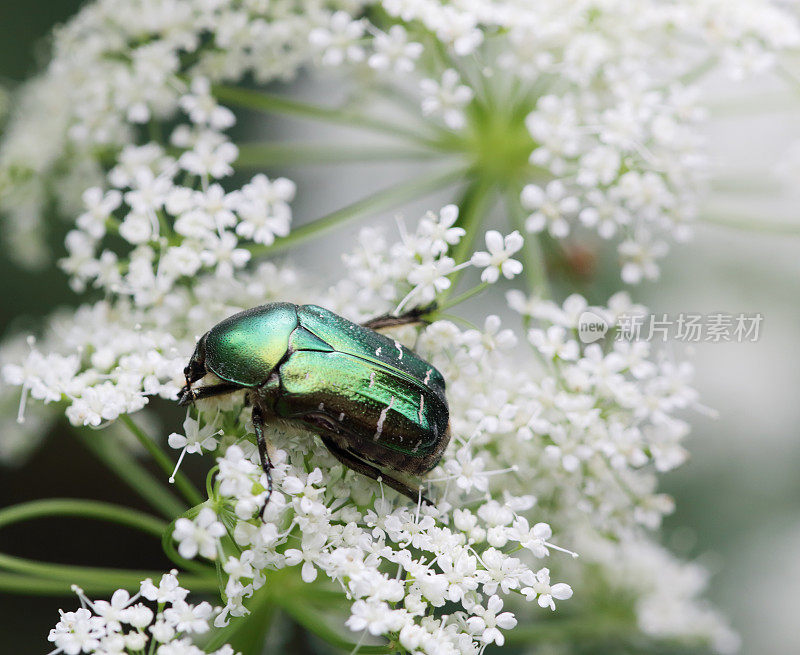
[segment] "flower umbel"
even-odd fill
[[[317,432],[268,421],[274,490],[261,517],[268,487],[248,421],[247,392],[199,401],[167,441],[181,463],[187,453],[206,457],[205,495],[175,466],[172,487],[138,490],[167,521],[95,508],[90,511],[163,535],[165,553],[191,570],[199,591],[218,593],[221,607],[191,602],[173,573],[142,582],[138,596],[120,588],[108,601],[91,601],[80,591],[81,609],[64,613],[49,637],[59,653],[205,653],[198,644],[223,644],[224,631],[277,601],[273,589],[288,589],[280,609],[302,626],[320,626],[333,614],[342,630],[329,639],[356,651],[371,640],[399,652],[477,654],[511,640],[518,623],[543,622],[574,594],[585,594],[575,612],[589,641],[604,607],[625,618],[630,643],[668,639],[730,651],[736,640],[722,619],[698,598],[706,581],[700,569],[674,560],[652,537],[672,502],[657,490],[657,474],[683,463],[688,426],[680,412],[698,407],[689,365],[644,343],[580,343],[577,326],[585,310],[608,319],[645,310],[620,291],[599,307],[577,293],[556,299],[553,292],[576,284],[575,244],[603,256],[590,232],[617,243],[616,263],[623,283],[655,280],[670,243],[688,238],[706,173],[698,127],[705,118],[697,80],[714,66],[736,78],[772,69],[783,52],[800,46],[797,18],[785,3],[756,0],[557,2],[402,0],[262,3],[95,0],[54,35],[52,64],[22,89],[0,146],[0,203],[14,256],[31,264],[48,258],[43,238],[51,207],[70,223],[59,264],[84,304],[55,314],[35,338],[9,340],[3,348],[0,402],[13,418],[0,433],[0,459],[19,460],[46,423],[62,411],[75,429],[112,427],[95,435],[119,454],[85,440],[115,470],[142,472],[116,427],[125,427],[169,475],[171,459],[140,425],[154,424],[149,406],[173,401],[185,382],[184,367],[199,335],[232,313],[271,301],[319,304],[353,321],[417,309],[421,324],[393,329],[389,336],[444,373],[450,410],[451,446],[426,478],[417,505],[342,465],[320,446]],[[323,187],[304,175],[301,165],[336,163],[331,185],[344,186],[344,165],[381,161],[408,165],[418,177],[390,185],[308,222],[306,196]],[[343,271],[335,272],[341,243],[329,235],[345,222],[456,186],[461,196],[394,232],[370,225],[348,242]],[[298,129],[307,141],[256,140],[284,132],[275,115],[345,126],[357,136],[335,141]],[[328,239],[316,262],[294,250],[286,260],[269,260],[323,235]],[[517,317],[502,316],[496,284],[519,286],[506,297]],[[554,633],[554,646],[569,648],[578,637]]]

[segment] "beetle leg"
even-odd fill
[[[242,386],[232,383],[225,383],[215,385],[200,387],[192,389],[187,385],[181,391],[178,396],[178,405],[183,406],[205,398],[231,393],[242,389]]]
[[[361,324],[364,327],[374,330],[386,329],[405,325],[423,323],[427,322],[424,316],[436,310],[436,303],[434,302],[426,306],[414,308],[400,315],[386,314],[371,319]]]
[[[263,520],[264,513],[272,495],[273,485],[271,470],[273,465],[270,459],[263,428],[264,424],[262,413],[258,406],[254,406],[252,412],[252,421],[257,439],[257,445],[262,469],[267,477],[267,495],[263,504],[260,514]]]
[[[377,468],[363,461],[338,445],[332,439],[321,436],[322,441],[332,455],[343,464],[349,468],[372,479],[384,481],[387,485],[416,502],[420,499],[419,491],[413,489],[408,485],[403,482],[383,473]],[[422,501],[429,505],[434,505],[425,495],[421,495]]]

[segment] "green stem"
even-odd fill
[[[62,583],[61,589],[65,592],[69,590],[71,583],[83,587],[94,585],[107,585],[115,588],[137,588],[142,580],[148,577],[158,579],[162,572],[153,571],[79,566],[35,561],[0,553],[0,567],[12,573],[42,578],[48,581]],[[205,592],[216,591],[216,581],[210,576],[187,575],[180,576],[182,583],[196,592]]]
[[[438,140],[428,138],[395,123],[378,119],[340,108],[322,107],[259,91],[223,85],[214,85],[212,93],[223,104],[233,105],[246,109],[288,115],[294,117],[347,125],[356,128],[365,129],[408,139],[419,144],[440,149]]]
[[[457,264],[466,260],[467,254],[471,251],[479,229],[483,222],[490,204],[492,184],[480,178],[472,181],[465,190],[459,203],[459,216],[456,225],[464,229],[466,233],[449,254]],[[443,302],[453,293],[462,274],[465,269],[461,269],[451,276],[451,286],[444,293],[439,295],[439,302]]]
[[[267,166],[301,164],[335,164],[349,162],[396,161],[410,160],[415,161],[442,157],[443,153],[436,151],[380,145],[374,146],[354,146],[347,144],[278,143],[246,143],[238,145],[239,153],[235,163],[236,168],[259,168]]]
[[[111,443],[106,439],[89,436],[76,429],[75,433],[79,440],[99,459],[114,472],[155,509],[170,520],[176,516],[180,515],[185,509],[184,505],[173,495],[153,476],[138,464],[133,457],[118,444]]]
[[[424,195],[457,182],[464,174],[463,168],[436,175],[429,174],[377,192],[358,201],[295,229],[287,236],[277,240],[269,246],[254,246],[249,249],[254,257],[264,257],[287,249],[326,233],[343,224],[369,213],[382,210],[399,205],[413,198]]]
[[[300,602],[290,594],[282,594],[275,598],[279,606],[285,611],[301,626],[335,648],[352,652],[356,644],[348,640],[322,620],[318,612],[309,611],[307,602]],[[368,646],[360,646],[358,652],[367,655],[376,655],[394,653],[398,650],[393,645]]]
[[[545,259],[538,236],[534,234],[528,234],[525,228],[525,216],[519,201],[519,190],[510,190],[506,193],[506,209],[509,215],[512,226],[520,232],[525,238],[521,254],[523,262],[525,278],[528,284],[529,291],[543,297],[548,295],[549,288],[545,263]]]
[[[119,505],[97,501],[78,499],[48,499],[28,502],[4,508],[0,512],[0,528],[20,522],[40,518],[55,516],[69,516],[107,521],[134,528],[155,536],[160,537],[167,526],[166,522],[139,511]]]
[[[0,573],[0,591],[7,593],[12,593],[24,595],[49,596],[63,596],[70,594],[70,587],[68,583],[29,576],[12,574]],[[110,594],[117,590],[117,586],[111,583],[96,584],[96,583],[81,585],[85,592],[92,594]]]
[[[483,282],[478,285],[466,291],[454,298],[444,303],[437,307],[431,318],[438,316],[444,311],[463,302],[485,290],[489,286],[489,282]]]
[[[146,449],[161,468],[171,477],[174,469],[174,464],[167,454],[127,415],[122,414],[119,419],[131,432]],[[199,492],[184,473],[179,471],[174,475],[175,485],[189,503],[194,506],[203,503],[205,500]]]

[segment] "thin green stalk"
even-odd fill
[[[49,499],[27,502],[4,508],[0,512],[0,528],[24,521],[55,516],[71,516],[80,518],[101,520],[116,523],[140,530],[149,534],[160,537],[167,526],[166,522],[134,509],[114,504],[97,501],[78,499]]]
[[[254,257],[262,257],[286,250],[328,232],[341,225],[367,214],[400,205],[409,200],[445,187],[458,181],[464,174],[463,168],[438,174],[428,174],[380,191],[293,230],[288,236],[278,239],[269,246],[254,246],[249,249]]]
[[[438,151],[384,145],[364,146],[355,146],[348,144],[278,143],[250,143],[238,144],[239,153],[235,163],[235,168],[256,168],[275,165],[322,164],[336,164],[350,162],[395,161],[415,161],[438,158],[446,155]]]
[[[153,476],[136,462],[134,458],[123,448],[119,444],[109,443],[107,439],[87,435],[82,431],[75,430],[75,433],[79,440],[99,459],[114,472],[156,510],[170,520],[184,511],[186,507]]]
[[[437,316],[442,312],[463,302],[485,290],[490,284],[486,282],[482,282],[482,283],[466,291],[454,298],[438,306],[432,316]]]
[[[170,477],[173,473],[174,464],[167,454],[127,415],[122,414],[119,419],[147,450],[156,462]],[[205,500],[200,493],[184,473],[178,471],[174,476],[175,486],[192,506],[201,504]]]
[[[491,203],[492,184],[480,178],[472,181],[465,190],[459,203],[459,216],[456,225],[464,229],[466,233],[449,254],[457,264],[462,263],[471,251],[479,229],[486,217],[487,212]],[[452,286],[439,296],[439,302],[444,303],[449,296],[453,293],[462,274],[465,269],[461,269],[450,276]]]
[[[407,139],[419,144],[439,149],[438,141],[428,138],[395,123],[367,116],[345,109],[318,106],[260,91],[222,85],[215,85],[212,92],[215,97],[224,104],[233,105],[246,109],[286,115],[301,118],[346,125],[356,128],[378,132]]]
[[[158,579],[162,572],[155,571],[79,566],[58,563],[40,562],[0,553],[0,567],[13,574],[42,578],[51,582],[61,582],[63,591],[67,592],[73,583],[81,587],[87,587],[91,585],[107,585],[113,588],[137,588],[142,580],[148,577]],[[187,574],[181,576],[182,583],[196,592],[216,591],[216,581],[210,576],[200,576]]]
[[[70,594],[70,585],[63,582],[33,577],[33,576],[0,573],[0,592],[41,596],[61,596]],[[98,584],[93,583],[82,587],[89,594],[113,593],[118,587],[110,583]]]
[[[549,287],[545,263],[545,257],[537,234],[526,234],[525,219],[519,200],[519,192],[510,190],[506,193],[506,209],[508,213],[513,227],[518,230],[525,238],[521,254],[521,258],[523,262],[525,278],[528,284],[529,291],[543,297],[549,295]]]
[[[348,640],[335,630],[325,623],[317,612],[309,611],[307,603],[298,601],[290,594],[281,594],[275,598],[277,604],[284,610],[301,626],[335,648],[351,651],[356,647],[355,643]],[[376,646],[361,646],[358,651],[366,655],[374,655],[387,654],[396,652],[397,648],[391,644]]]

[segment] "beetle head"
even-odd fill
[[[178,404],[182,406],[192,403],[195,400],[192,392],[192,384],[205,376],[207,372],[205,361],[205,344],[207,332],[198,342],[191,358],[184,370],[186,384],[181,390],[178,395]]]

